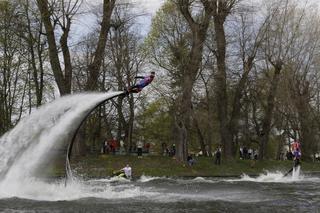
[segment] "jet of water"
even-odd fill
[[[16,127],[0,138],[0,184],[6,184],[8,181],[13,182],[18,182],[26,178],[33,176],[36,170],[50,155],[50,151],[53,146],[62,145],[67,141],[78,127],[85,116],[99,103],[103,101],[123,94],[123,92],[112,92],[108,93],[90,93],[65,96],[41,107],[20,121]]]
[[[292,173],[292,179],[297,180],[295,179],[299,179],[300,173],[300,167],[298,164],[298,166],[293,168]]]

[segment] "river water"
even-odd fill
[[[65,187],[63,179],[52,182],[46,182],[34,179],[30,179],[16,185],[3,186],[0,192],[0,211],[11,212],[130,212],[162,212],[166,213],[181,212],[266,212],[320,212],[320,176],[301,175],[297,178],[287,177],[283,178],[281,171],[274,173],[267,173],[254,178],[245,175],[240,178],[172,178],[150,177],[143,176],[138,179],[132,181],[116,178],[81,180],[76,180]]]

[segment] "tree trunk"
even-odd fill
[[[107,37],[110,27],[111,17],[112,13],[115,3],[116,0],[104,0],[103,5],[103,15],[99,37],[98,43],[94,54],[94,58],[92,63],[88,65],[88,70],[89,74],[88,79],[86,85],[86,90],[96,90],[98,87],[98,80],[100,72],[100,68],[105,54],[105,49],[106,45]]]
[[[302,150],[301,150],[303,154],[303,158],[306,159],[310,160],[313,155],[317,152],[316,141],[315,135],[317,134],[317,128],[313,125],[313,121],[311,117],[309,112],[299,112],[299,117],[301,128],[301,135],[300,139]]]
[[[65,90],[66,94],[70,94],[71,92],[72,73],[72,67],[70,53],[68,45],[68,41],[69,33],[71,25],[71,20],[67,15],[67,24],[66,26],[61,29],[63,29],[63,33],[60,39],[60,43],[63,55],[64,61],[64,78]]]
[[[194,124],[197,132],[199,144],[200,144],[201,150],[204,156],[209,156],[209,153],[207,153],[206,146],[203,134],[202,135],[201,128],[199,126],[198,120],[194,117],[193,118]]]
[[[25,10],[26,14],[27,22],[28,37],[26,38],[31,58],[31,63],[33,72],[33,81],[35,85],[36,99],[36,106],[38,107],[42,104],[43,94],[43,61],[42,63],[43,52],[41,46],[41,36],[39,32],[37,37],[32,34],[30,17],[29,16],[29,3],[30,2],[26,1]],[[37,67],[36,56],[36,52],[38,57],[39,63],[39,68]],[[40,24],[40,28],[42,28],[42,24]],[[40,78],[39,76],[40,73]]]
[[[241,109],[241,100],[243,96],[244,91],[246,87],[248,77],[253,65],[253,57],[249,57],[249,59],[248,60],[244,62],[244,72],[236,88],[234,96],[232,105],[232,109],[230,121],[228,126],[232,135],[232,138],[235,138],[238,128],[238,122],[240,117]]]
[[[218,68],[216,76],[216,87],[215,94],[216,92],[217,101],[218,117],[220,125],[220,134],[223,147],[223,152],[226,158],[233,158],[232,151],[232,134],[229,128],[228,118],[228,99],[227,95],[226,74],[226,67],[225,63],[226,53],[226,40],[225,36],[224,23],[225,19],[217,15],[214,19],[214,26],[216,39],[217,49],[217,55],[216,53],[217,61],[217,66]]]
[[[293,101],[296,107],[298,112],[298,116],[300,124],[300,133],[301,131],[300,139],[303,155],[305,159],[310,159],[312,155],[316,152],[316,148],[315,144],[316,140],[315,135],[317,135],[317,128],[315,127],[313,118],[312,113],[312,107],[310,106],[310,102],[309,98],[310,98],[309,84],[307,83],[305,84],[300,81],[300,82],[296,83],[292,90],[294,90]],[[300,89],[299,90],[300,87],[302,91],[300,94]]]
[[[192,95],[192,90],[195,79],[195,75],[197,72],[191,64],[189,66],[189,71],[185,71],[185,72],[182,89],[183,87],[182,96],[178,99],[177,104],[179,105],[175,108],[177,109],[176,114],[176,125],[178,132],[178,137],[177,156],[178,160],[182,161],[186,161],[188,153],[187,145],[189,137],[190,123],[192,112],[192,105],[191,101]]]
[[[182,73],[184,73],[181,87],[182,89],[182,99],[180,99],[176,126],[178,127],[179,136],[178,155],[179,160],[185,161],[187,157],[188,153],[188,148],[187,144],[190,125],[190,121],[192,102],[191,104],[192,92],[193,86],[201,64],[202,58],[203,47],[210,21],[212,17],[213,12],[211,6],[208,2],[202,2],[204,7],[205,15],[200,23],[195,21],[192,16],[190,12],[189,7],[191,3],[189,1],[179,0],[178,3],[178,7],[180,11],[186,20],[192,32],[192,43],[190,51],[187,58],[185,60],[187,61],[181,61],[181,68]]]
[[[270,133],[271,129],[271,124],[273,116],[273,112],[275,103],[275,98],[277,91],[278,84],[280,79],[280,72],[282,68],[282,64],[281,62],[277,62],[274,67],[274,73],[273,78],[271,84],[271,88],[270,88],[268,97],[267,102],[266,111],[263,119],[262,126],[262,131],[260,134],[260,140],[259,159],[261,160],[265,158],[266,154],[266,147],[269,140]]]
[[[184,122],[182,122],[178,120],[175,121],[176,131],[177,129],[176,134],[178,143],[177,147],[176,154],[177,159],[181,161],[181,162],[185,162],[187,158],[188,147],[187,146],[187,130],[185,126],[184,127]]]
[[[51,19],[50,20],[51,13],[48,6],[48,0],[37,0],[37,4],[41,14],[41,18],[43,22],[44,26],[46,30],[46,35],[48,43],[49,49],[49,55],[51,67],[60,93],[62,95],[67,95],[69,90],[70,91],[66,86],[64,77],[62,71],[58,54],[58,51],[55,38],[54,27],[52,26]]]

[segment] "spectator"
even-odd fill
[[[168,154],[168,150],[167,145],[164,141],[161,145],[162,147],[162,152],[163,156],[166,156]]]
[[[243,147],[243,157],[244,159],[248,159],[248,149],[245,147]]]
[[[136,147],[137,145],[137,150],[138,158],[142,158],[142,154],[143,144],[141,141],[138,141]]]
[[[218,147],[215,154],[215,163],[216,165],[220,165],[221,163],[221,149],[222,148]]]
[[[244,158],[243,153],[243,148],[241,146],[239,150],[240,159],[243,159]]]
[[[253,159],[253,151],[250,147],[248,150],[248,159]]]
[[[171,149],[171,151],[170,152],[172,157],[175,156],[176,152],[176,147],[174,143],[173,142]]]
[[[105,147],[105,153],[108,154],[109,154],[110,150],[110,142],[106,140],[104,145]]]
[[[194,163],[195,162],[191,154],[189,154],[187,158],[187,162],[189,166],[192,166]]]
[[[117,141],[114,139],[113,138],[110,142],[110,147],[111,151],[113,154],[114,156],[117,148]]]
[[[257,148],[254,152],[254,160],[258,160],[258,151]]]
[[[120,154],[124,153],[125,149],[124,148],[124,142],[121,138],[120,141],[120,145],[119,154]]]
[[[145,143],[144,148],[146,153],[149,153],[150,145],[150,143]]]
[[[211,156],[210,153],[210,149],[208,148],[210,148],[208,144],[206,144],[205,147],[206,156]]]
[[[106,146],[105,148],[105,142],[103,140],[101,148],[101,153],[104,154],[105,154],[105,150]]]

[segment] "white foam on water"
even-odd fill
[[[293,168],[292,175],[292,179],[295,179],[296,180],[300,178],[300,166],[298,165],[297,167]]]
[[[138,180],[138,182],[142,182],[143,183],[148,182],[159,179],[164,179],[166,178],[156,177],[142,175]]]
[[[191,182],[202,183],[214,183],[218,182],[215,180],[211,180],[207,178],[201,177],[197,177],[195,178],[190,180],[189,182],[193,183]]]
[[[130,182],[130,180],[126,178],[122,177],[115,176],[110,178],[94,179],[88,180],[88,182],[99,183],[111,183],[116,182],[120,183],[118,182],[123,183]]]
[[[5,185],[2,185],[0,193],[0,199],[16,197],[41,201],[60,201],[64,200],[68,201],[81,199],[84,198],[95,198],[111,200],[119,200],[127,199],[170,203],[180,201],[214,201],[218,200],[244,202],[254,202],[268,199],[266,196],[254,193],[249,190],[233,190],[223,191],[218,189],[214,189],[207,191],[194,194],[194,191],[187,188],[183,191],[176,191],[168,192],[156,187],[141,187],[129,182],[119,182],[113,186],[111,179],[98,179],[87,181],[76,179],[78,180],[72,182],[65,187],[63,180],[53,183],[48,183],[35,178],[28,178],[17,183],[9,182]]]
[[[292,175],[289,175],[285,176],[286,173],[281,171],[277,171],[273,172],[267,171],[264,173],[256,177],[251,177],[247,174],[243,174],[240,179],[233,179],[225,180],[223,181],[232,182],[240,181],[257,182],[276,183],[282,183],[301,182],[319,182],[320,178],[316,177],[308,176],[300,174],[300,165],[299,167],[293,170]]]
[[[277,171],[275,172],[266,172],[265,174],[261,174],[257,177],[250,177],[249,175],[243,174],[239,180],[240,181],[244,181],[261,182],[283,182],[283,183],[295,181],[291,178],[293,177],[288,176],[284,177],[284,173],[280,172],[282,171]]]
[[[18,183],[9,182],[1,187],[0,198],[7,198],[16,197],[35,200],[57,201],[62,200],[74,200],[91,197],[109,199],[119,199],[136,198],[140,196],[150,197],[155,193],[151,192],[140,190],[140,187],[134,186],[131,184],[112,186],[108,184],[93,184],[92,182],[82,181],[79,180],[71,182],[65,187],[64,180],[56,183],[48,183],[41,180],[37,179],[28,178]]]

